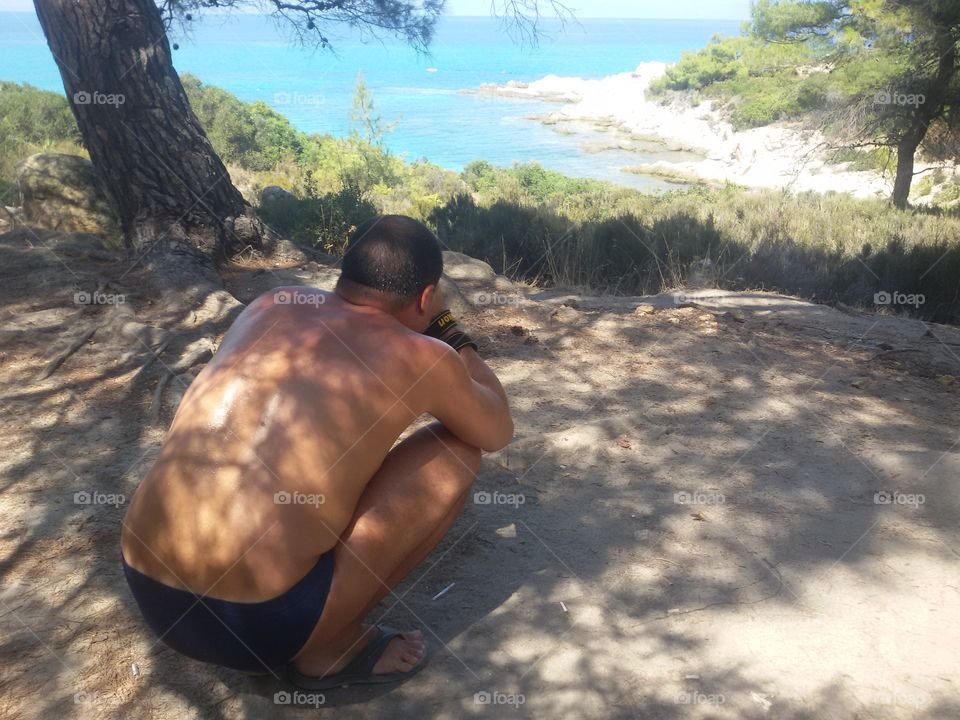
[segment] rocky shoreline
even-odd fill
[[[822,134],[793,122],[737,131],[709,101],[695,104],[691,98],[679,95],[665,99],[648,99],[649,84],[667,70],[664,63],[642,63],[636,70],[595,80],[551,75],[530,83],[511,81],[502,85],[489,83],[462,92],[477,95],[531,99],[561,106],[532,117],[564,134],[575,134],[578,125],[609,134],[612,142],[584,150],[625,149],[647,154],[663,152],[691,153],[695,156],[671,159],[622,168],[627,172],[674,179],[678,182],[731,183],[754,188],[790,189],[795,191],[846,192],[858,197],[887,196],[891,190],[891,180],[875,172],[849,170],[847,164],[833,164],[828,161],[829,148]]]

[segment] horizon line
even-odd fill
[[[667,20],[690,21],[720,21],[729,22],[746,20],[742,18],[718,17],[703,18],[699,17],[648,17],[626,16],[621,17],[613,16],[577,16],[572,19],[564,19],[565,23],[575,23],[580,20]],[[489,15],[444,14],[439,17],[444,18],[489,19],[499,20],[504,18]],[[35,9],[0,9],[0,14],[7,13],[20,13],[36,15]],[[273,13],[261,13],[237,11],[232,11],[237,15],[270,15]],[[231,11],[227,10],[210,14],[230,14]],[[555,20],[559,18],[555,17],[542,17],[541,20]]]

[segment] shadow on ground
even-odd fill
[[[147,635],[123,581],[118,550],[123,507],[160,447],[173,401],[151,422],[151,398],[166,367],[201,340],[217,340],[232,315],[202,324],[157,306],[146,276],[116,260],[52,247],[55,237],[35,234],[2,237],[3,471],[0,498],[8,521],[0,545],[4,711],[12,717],[405,717],[766,718],[956,718],[956,638],[957,528],[956,388],[873,361],[869,335],[852,342],[821,338],[775,320],[776,309],[735,315],[692,308],[634,311],[567,308],[559,320],[553,306],[527,301],[481,310],[470,320],[512,398],[518,436],[510,447],[485,459],[473,500],[441,545],[373,616],[397,626],[421,626],[434,652],[430,666],[417,678],[398,687],[296,695],[278,678],[251,678],[181,658]],[[80,326],[106,316],[107,308],[74,304],[73,294],[103,284],[122,290],[138,322],[170,331],[170,342],[142,372],[156,349],[121,334],[90,339],[47,380],[35,380],[44,363]],[[266,284],[285,285],[290,276],[278,271]]]

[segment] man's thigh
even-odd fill
[[[362,494],[352,520],[335,549],[335,567],[330,592],[320,621],[308,645],[334,635],[357,617],[370,601],[401,579],[395,575],[412,553],[424,550],[424,543],[433,538],[438,542],[437,529],[460,507],[480,466],[480,450],[462,442],[437,422],[415,432],[391,451]]]

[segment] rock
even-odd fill
[[[167,416],[172,417],[176,412],[189,386],[197,376],[199,370],[191,370],[186,372],[179,374],[170,380],[162,400],[164,412]]]
[[[29,225],[69,232],[91,233],[101,236],[113,247],[118,248],[122,245],[117,213],[91,162],[78,156],[62,154],[35,154],[20,162],[16,169],[22,200],[24,222]]]
[[[655,313],[656,309],[653,305],[649,304],[640,304],[634,311],[635,314],[640,315],[651,315]]]
[[[508,278],[502,275],[497,275],[494,280],[494,290],[505,292],[515,292],[518,288],[516,284]]]
[[[938,382],[943,385],[954,385],[957,381],[955,377],[946,373],[945,375],[940,375],[937,379]]]
[[[19,223],[23,221],[20,215],[20,208],[14,207],[4,205],[0,207],[0,233],[10,232]]]
[[[551,313],[550,318],[553,322],[564,323],[576,322],[581,316],[579,312],[573,308],[566,305],[562,305]]]
[[[452,251],[443,251],[444,274],[453,280],[495,280],[497,274],[489,264],[461,253]]]
[[[46,248],[62,256],[79,257],[97,260],[114,261],[120,257],[110,252],[104,240],[101,236],[90,233],[78,232],[67,233],[54,235],[43,244]]]
[[[855,388],[860,389],[869,389],[873,384],[870,378],[864,377],[860,377],[853,379],[850,384]]]
[[[473,313],[473,307],[461,291],[454,281],[445,274],[440,279],[439,287],[446,305],[458,318]]]
[[[287,190],[276,185],[264,187],[260,194],[260,204],[263,206],[284,202],[291,202],[296,200],[295,196]]]

